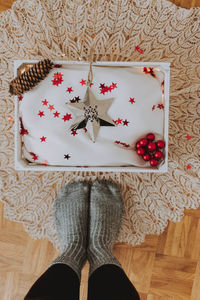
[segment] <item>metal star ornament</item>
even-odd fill
[[[71,130],[75,130],[83,128],[86,128],[89,135],[92,141],[95,142],[100,128],[100,126],[115,126],[115,124],[112,119],[108,116],[107,112],[111,105],[114,100],[115,99],[111,98],[106,100],[97,100],[94,95],[90,88],[87,88],[86,93],[84,97],[84,101],[79,103],[67,103],[67,104],[76,117],[75,121],[73,123],[70,128]]]

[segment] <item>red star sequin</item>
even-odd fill
[[[73,91],[72,87],[69,87],[66,92],[70,92],[69,93],[73,92]]]
[[[72,130],[71,134],[74,136],[77,135],[77,131],[76,130]]]
[[[112,86],[112,90],[113,89],[117,88],[117,83],[112,83],[111,88]]]
[[[86,85],[86,80],[82,79],[80,83],[83,85],[81,86]]]
[[[122,124],[122,119],[118,118],[116,121],[116,124]]]
[[[123,122],[123,126],[128,126],[128,123],[130,123],[129,120],[128,122],[126,118]]]
[[[62,119],[65,121],[63,122],[68,121],[71,119],[72,119],[71,114],[66,113],[66,115],[64,115]]]
[[[144,51],[138,46],[135,46],[135,50],[139,52],[141,55]]]
[[[53,79],[52,81],[53,85],[59,86],[57,85],[62,84],[63,80],[64,79]]]
[[[41,117],[45,116],[44,115],[44,111],[40,111],[40,109],[38,115]]]
[[[154,111],[156,106],[154,104],[152,107],[152,111]]]
[[[54,106],[55,105],[49,105],[48,109],[51,111],[55,109]]]
[[[54,118],[59,117],[60,113],[56,111],[56,112],[52,114],[54,114]]]
[[[61,80],[62,80],[63,74],[62,74],[58,72],[54,74],[54,79],[58,80],[56,79]]]
[[[136,102],[135,101],[134,99],[136,98],[131,98],[130,96],[129,100],[130,98],[129,102],[132,104]]]
[[[21,94],[19,97],[18,95],[18,100],[21,101],[22,101],[23,97]]]
[[[103,83],[101,84],[100,84],[99,88],[102,89],[106,88],[105,87],[105,84]]]
[[[46,137],[43,136],[39,139],[41,139],[41,142],[45,142],[46,141]]]
[[[188,134],[186,137],[187,140],[190,140],[191,138],[190,134],[189,136]]]
[[[31,152],[30,151],[30,155],[32,155],[32,158],[34,161],[38,159],[38,157],[35,153]]]
[[[187,166],[188,171],[190,168],[191,170],[191,165],[189,163]]]
[[[162,109],[164,109],[164,105],[163,104],[159,104],[158,103],[157,108]]]
[[[44,106],[47,106],[48,102],[46,99],[43,101],[42,102]]]

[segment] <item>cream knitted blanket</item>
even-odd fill
[[[42,238],[47,237],[58,249],[59,245],[55,230],[52,212],[53,203],[60,188],[70,181],[102,179],[112,180],[121,186],[125,202],[126,212],[118,241],[134,245],[143,242],[146,234],[160,234],[165,228],[169,220],[178,222],[184,214],[184,208],[197,208],[200,204],[200,185],[199,181],[200,171],[200,69],[200,8],[193,8],[188,10],[180,8],[165,0],[97,0],[93,1],[79,0],[68,1],[60,0],[17,0],[10,10],[3,12],[0,16],[0,68],[1,98],[0,121],[1,128],[0,141],[0,177],[1,199],[4,203],[4,214],[6,218],[23,223],[26,231],[34,238]],[[92,53],[94,59],[104,61],[167,61],[171,63],[170,115],[169,126],[169,172],[164,174],[71,172],[15,172],[14,167],[14,102],[8,91],[8,85],[13,76],[13,59],[39,59],[43,57],[52,59],[87,60],[91,58]]]

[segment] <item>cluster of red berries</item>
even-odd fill
[[[138,155],[142,156],[143,160],[148,161],[149,161],[151,166],[157,166],[161,161],[163,157],[163,153],[161,150],[165,148],[165,142],[162,140],[155,141],[155,135],[152,133],[148,133],[145,138],[140,139],[136,144],[136,151]]]

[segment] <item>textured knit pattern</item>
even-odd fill
[[[51,265],[58,263],[63,263],[69,266],[76,272],[80,279],[81,270],[85,262],[86,258],[87,237],[88,219],[88,211],[89,195],[90,187],[87,182],[79,182],[77,183],[72,183],[66,186],[62,189],[58,195],[54,205],[54,214],[57,234],[59,238],[61,247],[61,255],[56,258]]]
[[[95,181],[91,188],[90,201],[89,234],[87,255],[90,265],[90,275],[99,267],[105,264],[114,264],[121,267],[119,262],[114,256],[112,252],[113,245],[117,238],[119,233],[123,211],[123,200],[119,189],[117,185],[111,182],[101,181]]]

